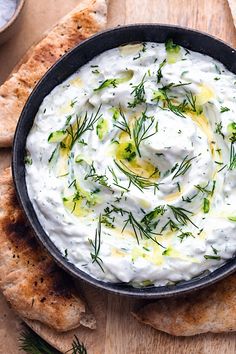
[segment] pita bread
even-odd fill
[[[0,88],[0,147],[6,147],[11,146],[13,139],[15,129],[18,119],[26,101],[36,84],[51,66],[64,54],[75,45],[99,31],[105,28],[107,11],[107,0],[88,0],[82,2],[71,12],[67,15],[49,32],[45,36],[38,44],[28,51],[21,65],[17,65],[17,71],[14,70],[10,77]]]
[[[37,242],[18,204],[13,185],[10,169],[8,168],[0,175],[0,241],[1,245],[0,250],[0,289],[10,304],[17,312],[21,316],[27,319],[37,320],[58,331],[66,331],[82,325],[95,329],[95,319],[93,315],[89,313],[85,303],[79,298],[71,280],[54,262],[48,254]]]
[[[139,320],[161,331],[177,336],[191,336],[202,333],[211,332],[216,333],[236,331],[236,273],[212,286],[194,293],[185,296],[163,300],[148,304],[132,314]]]
[[[76,334],[80,342],[84,343],[88,353],[99,354],[104,354],[106,350],[107,330],[106,328],[107,324],[107,317],[108,295],[104,290],[98,289],[87,284],[81,284],[84,292],[93,312],[97,320],[97,324],[95,332],[88,328],[81,326],[77,328],[67,332],[59,333],[45,325],[36,321],[28,320],[26,321],[27,325],[31,327],[34,331],[54,347],[61,352],[65,353],[71,348],[71,344]]]
[[[234,0],[228,0],[228,2],[231,12],[233,20],[235,26],[236,28],[236,1]]]

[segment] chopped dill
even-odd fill
[[[193,95],[192,92],[187,93],[189,92],[186,93],[186,98],[190,107],[193,112],[197,112],[196,101],[196,96]]]
[[[181,234],[177,236],[180,240],[181,244],[185,238],[191,237],[195,238],[195,236],[191,233],[193,232],[182,232]]]
[[[77,98],[73,98],[75,99],[71,100],[70,105],[72,108],[73,108],[77,101]]]
[[[139,244],[139,238],[145,238],[150,239],[154,242],[160,246],[164,248],[160,243],[156,240],[154,235],[159,235],[153,232],[148,229],[144,228],[144,227],[140,222],[135,219],[132,213],[133,212],[128,212],[128,216],[126,220],[123,228],[122,231],[122,233],[127,226],[129,224],[133,230],[134,233],[138,244]]]
[[[126,229],[126,227],[129,225],[133,231],[138,244],[139,244],[139,240],[144,238],[149,239],[150,239],[154,242],[160,246],[164,248],[156,239],[155,236],[160,234],[155,233],[148,228],[147,229],[145,224],[144,222],[144,226],[142,221],[143,220],[139,221],[133,216],[133,213],[122,208],[116,207],[115,205],[111,205],[112,208],[107,207],[104,211],[106,216],[113,214],[111,213],[116,213],[121,215],[122,216],[127,216],[127,218],[124,222],[124,227],[123,225],[122,232]]]
[[[114,217],[112,218],[109,216],[105,215],[101,215],[101,223],[105,225],[106,227],[111,228],[115,228],[114,224],[113,223],[115,218]]]
[[[216,254],[217,255],[218,254],[218,250],[211,245],[211,247],[215,255]]]
[[[108,179],[109,178],[105,175],[98,175],[96,172],[96,170],[93,163],[90,165],[90,169],[89,172],[85,175],[84,179],[87,180],[88,178],[92,180],[93,182],[97,183],[97,182],[102,186],[109,188],[110,188],[109,184],[107,183]]]
[[[131,131],[127,120],[125,116],[125,115],[121,109],[122,108],[119,108],[119,112],[121,119],[121,121],[116,120],[116,123],[113,125],[116,127],[129,135],[130,139],[131,137]]]
[[[64,251],[64,257],[67,258],[68,258],[68,250],[66,248]]]
[[[140,146],[141,142],[142,142],[147,139],[154,135],[158,132],[158,123],[157,121],[154,127],[154,132],[150,133],[148,133],[153,126],[155,122],[155,120],[154,116],[150,116],[150,117],[146,115],[146,110],[142,113],[141,117],[136,120],[133,129],[133,138],[138,155],[141,157]]]
[[[132,60],[136,60],[140,58],[141,56],[142,51],[143,53],[146,52],[146,48],[147,44],[145,42],[141,44],[143,45],[143,47],[139,52],[137,56],[132,58],[134,59]]]
[[[162,233],[169,225],[170,230],[172,231],[176,231],[180,230],[180,227],[171,219],[170,218],[162,228],[160,232]]]
[[[209,188],[208,190],[208,187],[210,183],[210,181],[208,181],[208,182],[205,186],[195,185],[194,187],[198,189],[199,191],[208,195],[213,196],[215,189],[216,182],[214,179],[212,182],[212,187],[211,191]]]
[[[133,108],[142,103],[144,103],[146,102],[145,95],[145,90],[144,86],[146,74],[145,73],[141,81],[138,85],[133,86],[133,90],[130,94],[134,96],[134,98],[132,102],[128,102],[128,106],[129,108]]]
[[[195,194],[191,197],[187,196],[185,199],[182,195],[182,201],[184,202],[191,203],[193,199],[197,196],[197,193]]]
[[[215,128],[215,133],[216,133],[222,136],[223,140],[225,137],[222,131],[223,125],[222,127],[222,122],[218,122],[220,123],[215,123],[216,129]]]
[[[167,205],[171,210],[177,222],[181,225],[187,225],[188,221],[189,222],[194,226],[197,228],[198,228],[193,222],[188,215],[188,214],[193,215],[193,213],[192,212],[181,207],[176,207],[172,205]]]
[[[220,112],[221,113],[223,113],[229,111],[231,110],[227,107],[221,107]]]
[[[220,75],[221,73],[221,71],[217,64],[214,64],[216,72]]]
[[[94,240],[88,239],[91,246],[92,246],[93,250],[94,251],[90,253],[90,255],[92,259],[92,263],[94,263],[96,262],[97,264],[104,273],[104,270],[101,264],[102,263],[103,263],[102,259],[99,256],[99,254],[101,246],[101,215],[99,216],[98,225],[95,233],[95,237]]]
[[[159,93],[162,95],[163,99],[162,99],[164,104],[162,108],[162,106],[159,106],[160,108],[165,110],[167,108],[168,109],[178,116],[185,118],[185,116],[183,113],[186,111],[187,103],[185,100],[181,103],[177,104],[173,104],[172,99],[168,96],[167,92],[169,92],[170,88],[186,85],[187,84],[179,84],[175,85],[172,83],[159,89]],[[159,103],[160,99],[160,95],[155,98]]]
[[[162,70],[163,67],[166,63],[166,58],[161,64],[160,62],[159,68],[157,72],[157,83],[161,83],[160,82],[163,77]]]
[[[163,215],[164,215],[165,211],[166,211],[165,206],[161,205],[159,205],[150,212],[145,214],[146,215],[142,218],[141,223],[143,223],[146,227],[148,230],[152,230],[156,229],[157,226],[160,220],[158,218]]]
[[[66,131],[70,136],[71,137],[70,150],[72,149],[75,142],[80,139],[80,138],[85,132],[90,131],[94,129],[94,125],[102,116],[102,114],[99,114],[101,108],[101,104],[97,110],[95,114],[93,112],[89,117],[87,111],[84,116],[80,115],[79,118],[77,115],[76,124],[76,130],[74,133],[74,129],[72,125],[69,126]]]
[[[208,260],[208,259],[211,260],[221,260],[221,257],[220,256],[212,255],[206,255],[208,254],[204,255],[204,258]]]
[[[149,178],[137,175],[131,170],[121,161],[118,162],[114,161],[114,162],[120,171],[128,178],[129,182],[128,188],[129,188],[131,184],[132,184],[138,188],[139,190],[143,192],[143,189],[151,188],[152,187],[154,188],[154,192],[159,189],[159,185],[155,182],[151,181],[150,179],[152,176],[153,175],[158,172],[158,170],[154,171],[154,172]]]
[[[191,161],[197,157],[195,156],[193,157],[188,159],[188,154],[183,160],[180,165],[179,165],[177,170],[174,175],[173,174],[172,180],[175,178],[185,174],[189,169],[192,166]]]

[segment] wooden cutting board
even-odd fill
[[[97,291],[89,287],[85,287],[91,306],[97,314],[99,330],[88,336],[91,348],[89,354],[145,354],[232,354],[236,353],[236,337],[234,333],[217,335],[207,334],[189,338],[175,338],[138,323],[130,316],[130,311],[136,306],[140,306],[141,303],[131,299],[118,297]],[[137,22],[154,22],[176,24],[193,28],[208,32],[222,39],[236,47],[236,33],[229,8],[226,0],[110,0],[108,15],[108,27]],[[0,82],[4,81],[13,67],[31,44],[40,39],[43,32],[77,4],[79,0],[27,0],[24,17],[24,21],[21,31],[10,41],[0,48]],[[5,301],[0,295],[0,354],[19,354],[17,339],[19,334],[20,321],[7,306]],[[9,164],[10,150],[0,151],[0,169]]]

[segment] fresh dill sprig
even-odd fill
[[[199,194],[197,193],[194,194],[194,195],[190,197],[188,195],[186,198],[182,196],[181,198],[183,202],[190,203],[191,203],[194,198]]]
[[[101,215],[99,216],[98,225],[95,233],[95,237],[94,240],[88,239],[91,246],[92,246],[93,250],[94,251],[90,253],[90,255],[92,259],[92,263],[94,263],[96,262],[97,264],[104,273],[104,270],[101,264],[102,263],[103,263],[102,259],[99,256],[99,254],[101,246],[101,227],[102,219]]]
[[[145,73],[141,81],[138,85],[133,86],[133,90],[130,94],[134,96],[134,98],[132,102],[128,102],[128,106],[129,108],[133,108],[137,106],[139,104],[144,103],[146,102],[145,97],[145,90],[144,86],[146,74]]]
[[[119,182],[118,177],[117,177],[113,168],[109,166],[108,169],[111,174],[112,174],[113,180],[115,183],[116,184],[120,183]]]
[[[72,348],[70,350],[66,351],[66,354],[68,353],[69,354],[87,354],[87,350],[82,342],[81,343],[76,335],[75,334],[74,339],[72,343]]]
[[[216,64],[214,64],[215,69],[218,75],[219,74],[220,76],[221,72],[221,71],[218,65]]]
[[[220,112],[221,113],[223,113],[229,111],[231,110],[227,107],[221,107]]]
[[[220,256],[212,255],[206,255],[208,254],[204,255],[205,260],[206,259],[215,260],[221,260],[221,257]]]
[[[115,121],[117,122],[113,125],[129,135],[130,139],[131,137],[131,131],[127,120],[124,113],[120,107],[119,109],[119,113],[121,117],[121,121]]]
[[[199,191],[208,195],[213,196],[215,189],[216,182],[214,179],[212,182],[212,189],[208,189],[208,187],[210,183],[210,181],[208,181],[208,182],[205,186],[195,185],[194,187],[198,189]]]
[[[101,223],[105,225],[106,227],[111,228],[115,228],[114,224],[115,218],[110,216],[111,215],[102,214],[101,217]]]
[[[57,160],[59,152],[60,144],[53,150],[53,151],[51,155],[48,160],[49,165],[50,164],[53,164],[54,161]]]
[[[171,219],[170,218],[162,228],[160,232],[162,234],[163,231],[169,226],[171,231],[176,231],[180,230],[180,227]]]
[[[158,170],[154,171],[154,173],[148,178],[146,177],[141,176],[137,175],[132,171],[121,161],[120,160],[118,164],[115,160],[114,162],[120,171],[128,178],[129,182],[128,188],[129,188],[131,184],[135,185],[139,190],[143,192],[143,189],[147,189],[148,188],[153,187],[155,191],[159,189],[159,185],[155,182],[151,181],[149,178],[150,178],[156,173],[158,172]]]
[[[175,183],[177,184],[178,192],[181,193],[181,187],[179,182]]]
[[[146,43],[142,43],[143,47],[139,52],[137,56],[132,58],[134,59],[132,60],[136,60],[140,58],[141,56],[142,51],[143,53],[146,52]]]
[[[161,101],[163,102],[163,106],[158,106],[162,109],[168,109],[178,116],[185,118],[186,118],[184,114],[185,113],[190,110],[194,112],[200,113],[199,107],[197,106],[196,101],[196,97],[190,92],[186,92],[186,98],[181,102],[180,103],[176,102],[174,97],[172,98],[169,94],[171,93],[171,89],[178,87],[181,87],[186,86],[192,84],[190,83],[184,83],[180,82],[179,84],[171,83],[167,85],[162,87],[157,91],[157,95],[152,99],[154,100]]]
[[[123,232],[128,225],[132,228],[138,244],[139,244],[139,240],[144,238],[149,239],[150,239],[154,242],[160,246],[164,248],[155,238],[156,235],[161,235],[158,233],[156,233],[150,230],[150,228],[147,228],[145,222],[144,224],[142,220],[140,221],[139,221],[134,217],[133,213],[122,208],[116,207],[117,206],[111,204],[112,209],[111,210],[108,206],[104,211],[106,216],[111,215],[109,214],[115,213],[119,214],[122,216],[127,216],[127,218],[124,222],[124,227],[123,225],[122,232]]]
[[[164,214],[166,210],[164,205],[159,205],[150,212],[145,214],[141,222],[142,223],[146,226],[147,230],[152,230],[156,228],[160,220],[159,217],[164,215]]]
[[[177,177],[181,175],[184,175],[188,170],[191,166],[191,161],[196,158],[196,156],[188,159],[188,154],[183,160],[179,166],[177,170],[174,175],[173,174],[172,180]]]
[[[191,233],[193,232],[182,232],[181,234],[177,236],[180,240],[180,243],[182,243],[185,238],[191,237],[195,238],[195,236]]]
[[[81,114],[78,118],[77,116],[76,125],[76,130],[74,133],[74,129],[72,125],[69,126],[66,131],[71,137],[70,150],[72,149],[75,142],[80,139],[80,138],[86,131],[90,131],[94,129],[94,125],[102,116],[102,114],[99,114],[101,108],[101,104],[97,110],[96,114],[93,113],[89,116],[87,112],[85,114],[83,118]]]
[[[161,64],[160,62],[159,68],[157,72],[157,83],[161,83],[160,82],[163,77],[162,70],[163,66],[166,64],[166,60],[165,58]]]
[[[192,92],[186,92],[186,97],[187,101],[190,106],[190,107],[193,112],[197,112],[196,101],[196,96],[193,95]]]
[[[159,89],[160,93],[162,94],[164,98],[164,102],[168,109],[178,116],[183,117],[181,118],[186,118],[184,114],[182,114],[186,111],[187,103],[185,100],[181,103],[174,105],[176,104],[173,104],[172,100],[168,95],[167,93],[171,86],[172,87],[181,86],[185,84],[182,84],[173,86],[173,84],[170,84],[170,85],[163,87]],[[163,107],[158,106],[161,107],[159,108],[166,109],[163,105]],[[159,97],[158,101],[160,99]]]
[[[156,122],[154,132],[148,134],[149,130],[153,127],[155,120],[154,116],[150,116],[150,117],[146,115],[146,110],[142,113],[141,117],[136,120],[133,129],[133,138],[135,146],[139,156],[141,157],[140,146],[141,142],[149,138],[157,133],[158,129],[158,122]],[[146,126],[146,122],[148,123]]]
[[[213,251],[214,254],[218,254],[218,250],[211,245],[211,247]]]
[[[192,212],[181,207],[176,207],[172,205],[167,205],[171,210],[177,222],[181,225],[187,225],[188,221],[189,222],[197,228],[199,227],[195,225],[188,215],[188,214],[193,215],[193,213]]]
[[[105,187],[110,188],[109,184],[107,183],[108,179],[109,178],[105,175],[98,175],[96,172],[96,170],[93,163],[90,165],[90,169],[89,171],[85,176],[84,178],[85,180],[90,179],[94,182],[97,183],[97,182],[101,185]]]
[[[110,167],[108,167],[109,172],[112,174],[113,180],[113,185],[114,185],[122,189],[123,189],[128,192],[129,190],[129,189],[125,187],[120,185],[119,182],[119,180],[115,173],[114,169]]]
[[[66,118],[65,126],[69,125],[70,122],[72,118],[72,115],[68,115]]]
[[[148,134],[148,133],[153,126],[155,122],[155,120],[154,116],[147,116],[146,113],[146,109],[143,113],[142,111],[141,117],[138,118],[135,122],[132,130],[132,132],[127,119],[121,109],[120,108],[120,112],[121,120],[118,121],[113,125],[129,135],[130,138],[134,137],[133,138],[136,150],[137,150],[139,156],[141,157],[140,146],[141,142],[149,138],[158,132],[158,122],[156,122],[155,127],[155,131],[152,133]]]
[[[28,328],[24,330],[23,330],[19,339],[19,348],[25,352],[29,354],[59,354],[61,353],[51,346],[34,332]]]
[[[222,136],[223,140],[225,137],[222,131],[223,126],[222,123],[223,122],[218,122],[220,123],[215,123],[216,129],[215,128],[215,133],[216,133]]]
[[[174,88],[179,87],[187,86],[191,84],[191,82],[186,83],[182,83],[180,80],[179,83],[174,83],[172,82],[167,85],[166,85],[162,87],[161,88],[161,89],[166,91]]]
[[[60,352],[51,346],[39,336],[37,334],[27,327],[21,334],[21,336],[19,340],[20,346],[19,344],[20,349],[24,351],[29,354],[60,354]],[[83,343],[80,342],[77,336],[74,336],[71,349],[70,349],[65,353],[72,354],[87,354],[87,351]]]
[[[72,106],[72,109],[77,102],[77,98],[73,98],[75,99],[71,100],[70,105],[71,108]]]
[[[148,229],[144,228],[142,224],[134,218],[132,212],[128,212],[128,217],[125,221],[124,228],[123,226],[122,233],[127,226],[129,224],[133,230],[134,233],[138,244],[139,244],[139,238],[145,238],[150,239],[154,242],[160,246],[164,248],[164,246],[159,243],[155,238],[154,235],[159,235],[153,232]]]

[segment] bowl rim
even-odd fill
[[[14,23],[20,14],[25,4],[26,0],[19,0],[17,4],[16,9],[13,15],[9,20],[4,26],[0,28],[0,35],[4,33],[5,31],[6,30]]]
[[[144,23],[139,24],[133,24],[112,28],[98,33],[78,44],[58,60],[45,74],[38,83],[30,95],[23,109],[16,127],[13,144],[12,169],[13,179],[18,200],[26,215],[37,239],[60,267],[75,278],[80,281],[86,282],[98,288],[103,289],[114,294],[124,295],[133,297],[144,298],[158,298],[169,297],[184,294],[198,290],[215,283],[216,282],[236,271],[236,257],[232,258],[211,273],[180,282],[175,285],[168,285],[153,287],[136,288],[123,283],[110,283],[99,280],[81,270],[71,263],[66,260],[46,233],[38,220],[33,206],[27,193],[27,198],[23,192],[22,185],[26,186],[25,175],[25,166],[19,173],[20,159],[18,150],[21,139],[21,131],[23,122],[25,122],[29,114],[28,110],[32,109],[32,102],[45,83],[46,79],[61,65],[84,47],[104,36],[114,35],[114,31],[125,31],[130,29],[135,30],[147,28],[148,29],[155,27],[162,31],[167,30],[181,31],[206,38],[216,44],[223,46],[230,53],[236,57],[235,49],[223,41],[213,36],[203,32],[184,27],[166,24]],[[37,110],[45,97],[49,94],[44,94],[41,103],[37,106]],[[23,145],[25,146],[26,140],[29,130],[28,131]],[[31,119],[33,125],[35,114]],[[126,40],[124,43],[131,43]],[[58,83],[53,86],[50,92]],[[70,73],[65,77],[70,77]],[[118,46],[114,44],[113,48]],[[100,52],[93,56],[99,55]],[[66,80],[64,79],[59,82]]]

